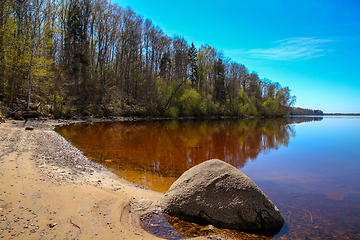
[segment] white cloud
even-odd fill
[[[237,54],[245,54],[249,58],[261,59],[276,60],[286,61],[289,60],[303,60],[323,56],[330,51],[326,49],[326,43],[333,42],[333,40],[327,39],[319,39],[313,38],[298,37],[294,38],[288,38],[274,42],[275,47],[264,49],[253,49],[245,51],[243,50],[228,51]]]

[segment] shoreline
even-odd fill
[[[28,121],[8,120],[0,125],[0,238],[5,239],[135,239],[160,239],[142,229],[140,225],[140,218],[143,214],[159,209],[159,201],[163,194],[152,190],[144,189],[119,177],[104,167],[91,161],[78,150],[52,129],[56,126],[65,124],[110,121],[107,119],[87,119],[86,121],[82,120],[34,120]],[[223,236],[212,236],[210,237],[199,237],[195,239],[230,239]],[[31,126],[34,130],[24,130]]]
[[[1,144],[0,205],[0,233],[0,238],[9,239],[15,238],[28,239],[64,239],[68,238],[77,239],[158,239],[139,227],[137,220],[140,215],[157,207],[157,203],[162,194],[153,191],[141,189],[118,177],[102,166],[92,162],[62,137],[52,130],[52,126],[55,122],[48,122],[32,121],[31,125],[35,129],[30,131],[24,129],[30,122],[17,121],[11,120],[0,125]]]

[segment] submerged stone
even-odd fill
[[[279,210],[251,179],[234,167],[218,159],[212,159],[193,167],[182,174],[173,184],[162,198],[160,203],[162,211],[169,215],[178,217],[184,220],[198,222],[206,225],[210,224],[220,228],[225,228],[238,230],[253,231],[271,230],[276,229],[280,230],[284,222],[284,220]]]

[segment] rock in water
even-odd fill
[[[255,231],[270,230],[276,229],[280,230],[284,223],[284,220],[279,210],[251,179],[234,167],[218,159],[212,159],[193,167],[182,174],[172,185],[162,198],[160,203],[162,211],[166,214],[178,217],[184,220],[198,222],[206,225],[210,224],[218,227],[239,230]]]

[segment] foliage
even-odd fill
[[[201,101],[201,95],[194,89],[186,89],[182,95],[179,100],[179,104],[180,103],[183,115],[187,116],[192,115],[198,115],[199,113],[199,108]]]
[[[263,114],[267,116],[272,116],[277,115],[278,109],[279,106],[276,103],[273,99],[269,98],[263,103]]]
[[[56,117],[64,117],[66,114],[66,109],[65,102],[63,97],[59,95],[49,95],[48,98],[48,102],[49,102],[51,107],[50,112],[51,113]]]
[[[324,115],[323,111],[319,110],[306,109],[302,108],[290,108],[289,114],[292,115]]]

